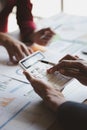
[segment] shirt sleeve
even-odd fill
[[[33,20],[32,11],[31,13],[32,9],[32,5],[30,1],[31,0],[16,0],[18,1],[17,4],[17,22],[19,26],[21,34],[22,40],[22,41],[27,42],[30,40],[29,37],[30,34],[34,31],[36,27],[35,28],[35,24]]]
[[[62,127],[63,129],[64,130],[87,130],[87,105],[73,102],[66,102],[62,104],[58,109],[58,121]]]

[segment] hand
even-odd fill
[[[50,85],[44,82],[43,81],[36,78],[30,75],[28,72],[24,71],[24,73],[26,77],[30,82],[35,91],[44,101],[51,110],[56,111],[57,111],[59,106],[63,103],[65,102],[65,98],[64,98],[63,94],[56,89],[54,88]]]
[[[48,73],[55,73],[53,72],[58,71],[62,74],[70,77],[73,77],[80,81],[82,84],[87,85],[87,62],[83,60],[78,58],[79,57],[75,57],[68,55],[65,57],[61,60],[60,60],[59,64],[56,65],[48,70],[47,69]]]
[[[60,71],[60,67],[63,67],[61,66],[61,62],[62,62],[66,60],[77,60],[79,58],[76,56],[74,57],[70,55],[67,55],[65,56],[61,59],[59,60],[58,64],[57,64],[53,67],[47,70],[48,73],[50,74],[55,72],[56,71]]]
[[[46,29],[42,29],[38,31],[33,33],[31,36],[32,41],[40,45],[44,45],[48,44],[48,43],[51,39],[55,33],[49,28],[44,28]]]
[[[32,53],[31,49],[25,45],[21,42],[15,39],[14,39],[11,37],[7,35],[4,35],[3,33],[3,37],[5,37],[6,41],[5,39],[6,42],[1,41],[4,43],[2,44],[6,49],[7,51],[11,62],[13,62],[15,64],[19,62],[19,60],[20,60],[25,57],[25,56],[30,54],[31,53]]]

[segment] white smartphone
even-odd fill
[[[38,51],[39,52],[36,52],[19,61],[20,66],[25,70],[26,70],[34,76],[41,79],[46,81],[48,82],[54,87],[60,90],[62,90],[64,88],[65,84],[69,82],[71,79],[71,78],[64,76],[57,71],[53,74],[49,74],[47,73],[47,69],[48,69],[54,65],[55,64],[53,64],[50,62],[45,60],[45,57],[43,53]]]

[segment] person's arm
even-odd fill
[[[33,20],[32,11],[32,5],[30,1],[31,0],[24,0],[26,1],[22,0],[18,0],[17,5],[17,22],[19,26],[21,33],[22,41],[25,42],[26,45],[28,46],[34,44],[32,43],[36,43],[40,45],[44,45],[48,44],[48,43],[51,39],[55,33],[49,28],[44,28],[40,30],[36,31],[36,26]]]
[[[34,21],[33,20],[32,11],[31,13],[32,9],[32,5],[30,1],[31,0],[18,0],[17,3],[17,22],[19,26],[21,32],[22,40],[22,41],[27,42],[29,42],[29,44],[32,44],[32,42],[29,36],[33,33],[36,27]]]
[[[62,74],[66,76],[67,76],[75,78],[80,82],[85,85],[87,85],[87,61],[81,59],[77,57],[72,57],[74,56],[67,55],[66,57],[61,60],[60,61],[60,62],[51,68],[46,71],[50,74],[56,72],[54,71],[58,71]]]
[[[66,100],[62,93],[58,91],[58,90],[54,88],[49,84],[48,84],[41,80],[34,77],[30,74],[28,72],[24,72],[24,73],[26,77],[30,82],[35,91],[44,101],[49,108],[54,112],[56,112],[58,120],[58,124],[60,124],[60,125],[63,129],[64,130],[87,130],[87,105],[74,102],[66,101]]]
[[[58,116],[56,117],[58,117],[58,121],[62,127],[63,129],[64,130],[87,130],[87,105],[73,102],[68,101],[64,103],[58,107],[58,113],[57,111]]]
[[[24,55],[29,55],[30,53],[30,52],[27,47],[28,46],[26,46],[21,42],[15,39],[7,34],[3,33],[0,33],[0,45],[1,45],[5,47],[8,53],[10,61],[14,63],[19,63],[17,62],[26,56]]]

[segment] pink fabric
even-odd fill
[[[23,42],[24,41],[26,41],[28,36],[30,35],[33,30],[34,32],[35,27],[35,23],[33,21],[33,17],[31,12],[32,10],[32,5],[30,1],[31,0],[7,0],[7,3],[5,7],[0,13],[0,31],[3,32],[7,32],[8,30],[8,17],[10,13],[11,13],[14,6],[18,7],[17,8],[16,19],[17,17],[17,23],[19,26]],[[13,25],[14,27],[14,22]]]

